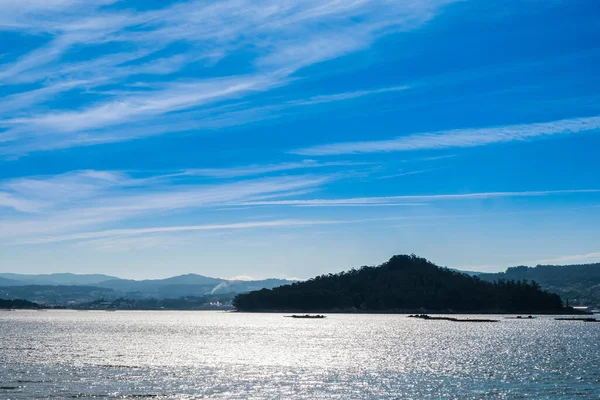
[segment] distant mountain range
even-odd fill
[[[130,280],[102,274],[78,274],[64,273],[31,275],[11,273],[0,273],[0,299],[12,299],[19,298],[56,304],[93,301],[101,298],[112,300],[120,298],[139,299],[155,298],[159,299],[176,298],[188,296],[232,295],[263,289],[269,289],[294,282],[282,279],[271,279],[247,281],[222,279],[193,274],[180,275],[164,279],[144,280]],[[539,265],[535,267],[520,266],[508,268],[505,272],[495,273],[484,273],[472,271],[457,271],[490,282],[501,280],[521,280],[536,281],[545,290],[558,294],[571,305],[580,305],[600,307],[600,263],[580,265]]]
[[[164,279],[144,280],[137,280],[121,279],[117,277],[99,274],[75,274],[65,273],[30,275],[10,273],[0,273],[0,298],[8,299],[19,298],[35,301],[56,304],[62,304],[92,301],[101,298],[109,300],[121,297],[134,299],[153,298],[159,299],[222,294],[233,294],[241,293],[289,284],[294,281],[279,279],[271,279],[246,281],[215,278],[194,274],[181,275]]]
[[[92,285],[111,280],[120,280],[116,277],[100,274],[78,274],[66,273],[38,274],[30,275],[26,274],[8,273],[0,273],[0,286],[40,285]]]
[[[0,286],[9,286],[20,285],[24,283],[14,280],[0,277]]]

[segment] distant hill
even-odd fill
[[[125,292],[124,297],[134,298],[139,297],[168,298],[174,298],[182,296],[203,296],[211,293],[213,289],[222,283],[227,282],[226,280],[194,274],[187,274],[163,279],[145,280],[138,280],[114,279],[98,283],[96,286],[105,288],[109,288],[121,292]]]
[[[218,278],[214,278],[201,275],[193,274],[186,274],[160,280],[156,280],[156,282],[160,282],[166,284],[173,284],[196,285],[216,285],[227,280]]]
[[[201,287],[204,289],[197,289],[210,292],[214,287],[221,283],[226,281],[222,279],[193,274],[187,274],[163,279],[145,280],[132,280],[116,278],[99,282],[94,286],[116,289],[124,291],[155,291],[168,286],[190,287],[191,286]]]
[[[87,301],[91,299],[104,298],[115,298],[119,296],[111,289],[88,286],[60,285],[25,285],[23,286],[16,286],[0,287],[0,299],[25,299],[41,303],[65,305],[71,302],[75,303]]]
[[[163,279],[145,280],[128,280],[100,274],[88,275],[64,274],[26,275],[5,273],[0,275],[0,298],[9,299],[22,298],[48,304],[67,305],[73,303],[89,302],[101,299],[109,301],[121,298],[134,299],[174,299],[182,297],[201,297],[209,295],[223,295],[231,299],[235,294],[292,283],[292,281],[277,279],[272,279],[249,281],[228,280],[203,276],[195,274],[188,274]],[[94,282],[89,284],[85,282]]]
[[[1,277],[0,278],[0,286],[11,286],[20,285],[24,283],[13,279],[9,279]]]
[[[335,274],[323,275],[306,281],[278,287],[270,290],[264,289],[236,296],[233,304],[239,311],[316,311],[320,312],[340,310],[345,311],[378,312],[419,310],[433,312],[507,312],[530,313],[556,313],[565,311],[559,296],[542,290],[536,284],[506,281],[491,283],[445,268],[441,268],[426,260],[413,255],[400,255],[393,257],[387,262],[377,267],[365,267]]]
[[[600,307],[600,263],[594,264],[572,265],[539,265],[535,267],[520,266],[508,268],[506,272],[496,273],[482,273],[477,276],[481,279],[490,282],[500,279],[511,280],[526,280],[538,282],[542,288],[560,295],[564,300],[568,300],[571,305],[578,305],[595,306]]]
[[[0,273],[0,286],[31,285],[93,285],[105,281],[115,279],[120,279],[115,277],[101,274],[79,274],[65,273],[43,274],[32,274]],[[2,279],[8,279],[12,281],[5,284]]]

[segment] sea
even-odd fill
[[[284,314],[265,314],[201,311],[86,311],[54,310],[46,311],[0,311],[0,400],[33,399],[344,399],[600,399],[600,323],[556,321],[553,316],[538,316],[533,319],[518,319],[507,316],[459,316],[463,318],[496,318],[496,323],[468,323],[408,318],[404,315],[329,314],[325,319],[302,319],[284,318]]]

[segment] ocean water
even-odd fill
[[[250,314],[223,312],[152,312],[0,311],[0,399],[141,399],[146,398],[177,399],[549,399],[600,398],[600,323],[561,321],[545,316],[530,320],[507,319],[497,315],[498,323],[462,323],[412,319],[402,315],[332,315],[322,320],[283,319],[282,314]]]

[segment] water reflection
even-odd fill
[[[283,318],[281,314],[246,314],[215,312],[87,312],[53,311],[45,313],[19,311],[0,315],[0,335],[2,342],[0,357],[0,398],[22,399],[108,396],[114,398],[159,396],[176,399],[199,398],[298,398],[302,399],[479,398],[510,398],[517,395],[544,398],[600,397],[599,347],[600,324],[555,321],[552,316],[529,319],[509,319],[495,315],[501,322],[490,324],[469,324],[446,321],[427,321],[399,315],[334,315],[319,320]]]

